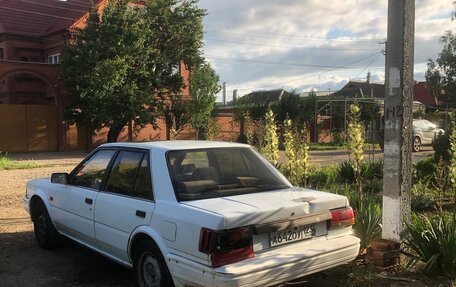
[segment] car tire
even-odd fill
[[[415,137],[413,141],[413,151],[416,152],[420,151],[421,143],[421,141],[419,137]]]
[[[33,221],[35,237],[38,244],[41,248],[46,249],[52,249],[58,246],[60,242],[60,236],[53,224],[45,205],[43,201],[38,201],[33,209]]]
[[[146,240],[141,242],[140,242],[135,251],[133,257],[133,266],[136,283],[138,287],[165,287],[174,286],[173,281],[165,261],[159,249],[152,240]]]

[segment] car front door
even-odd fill
[[[155,206],[152,190],[151,175],[149,157],[149,153],[144,150],[120,150],[115,159],[107,178],[105,186],[99,194],[96,200],[95,209],[95,234],[99,248],[104,252],[125,262],[129,262],[128,251],[128,244],[131,234],[136,228],[150,223]]]
[[[69,183],[65,185],[61,185],[61,188],[56,192],[53,199],[54,203],[54,219],[58,229],[65,234],[70,237],[91,246],[96,247],[96,243],[94,229],[94,213],[95,201],[100,187],[105,177],[107,168],[115,153],[114,149],[103,149],[96,152],[90,156],[78,166],[75,169],[69,176]]]

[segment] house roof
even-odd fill
[[[288,92],[283,89],[276,89],[274,90],[268,90],[254,91],[250,93],[245,95],[243,98],[263,102],[273,102],[278,101],[285,95],[289,94]]]
[[[359,97],[357,98],[364,97],[370,97],[385,98],[385,88],[383,84],[370,83],[366,82],[360,82],[350,81],[341,89],[331,94],[331,96],[340,96],[352,98]]]
[[[421,102],[422,103],[427,106],[438,106],[439,104],[439,98],[441,99],[441,97],[435,98],[432,94],[430,88],[426,82],[416,82],[414,86],[414,99]]]
[[[4,33],[27,36],[40,37],[44,36],[70,28],[76,22],[86,15],[90,8],[92,0],[69,0],[65,1],[53,0],[0,0],[0,33]],[[104,0],[93,0],[93,3],[97,5]]]

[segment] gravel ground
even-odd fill
[[[29,215],[22,206],[22,199],[25,192],[26,182],[31,179],[50,176],[52,172],[69,172],[84,155],[82,154],[73,157],[53,159],[43,155],[32,161],[46,165],[46,167],[22,170],[0,170],[0,286],[51,286],[133,286],[130,270],[110,261],[99,255],[68,240],[64,242],[63,246],[55,250],[49,251],[40,249],[35,242],[33,227]]]

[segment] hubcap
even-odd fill
[[[47,227],[46,216],[44,214],[40,214],[40,215],[37,220],[38,226],[38,231],[39,235],[41,238],[45,238],[47,233]]]
[[[414,141],[414,146],[415,150],[418,150],[420,146],[420,141],[417,137]]]
[[[143,258],[142,266],[142,270],[145,286],[160,286],[161,277],[161,273],[158,261],[149,253],[146,253]]]

